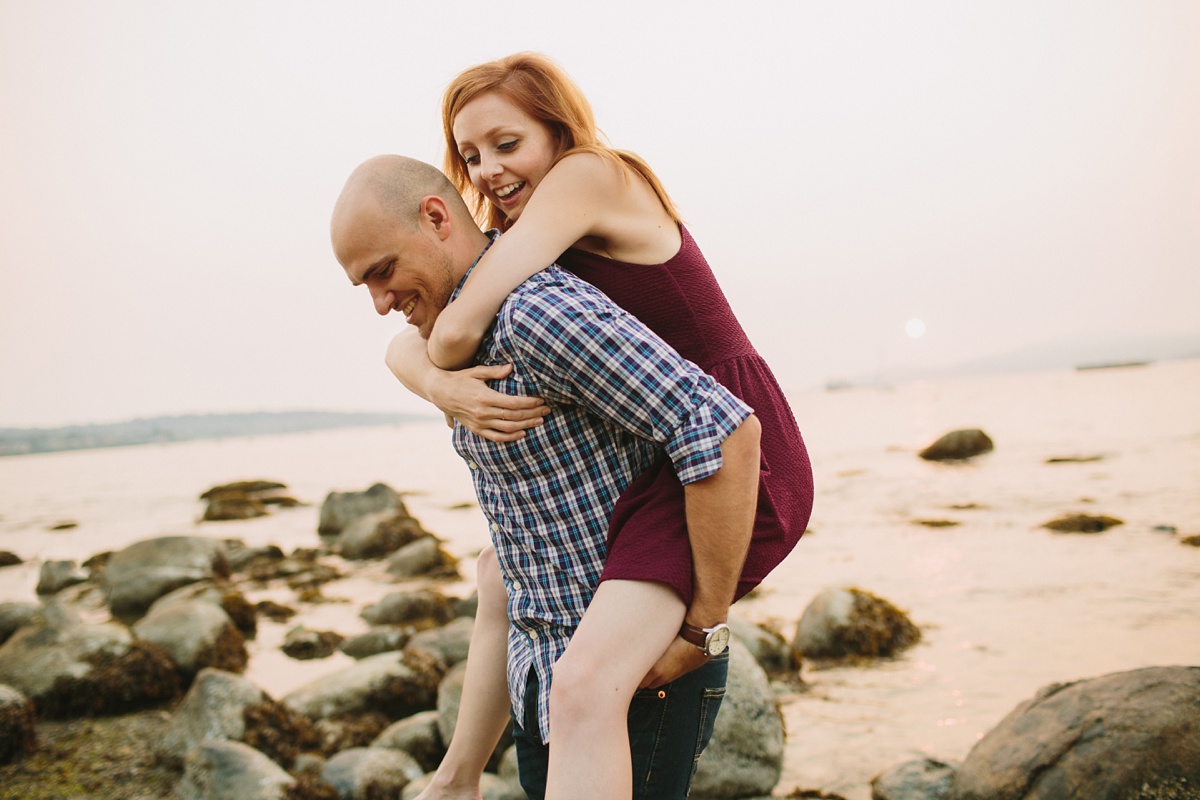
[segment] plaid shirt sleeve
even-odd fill
[[[672,461],[681,482],[685,484],[713,475],[721,466],[721,444],[753,411],[698,367],[681,356],[633,316],[619,308],[595,288],[553,268],[537,275],[529,288],[507,306],[497,325],[511,327],[509,339],[518,351],[512,354],[538,382],[537,389],[548,402],[576,405],[637,436],[661,444]]]

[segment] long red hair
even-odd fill
[[[466,164],[459,152],[453,129],[453,123],[461,109],[474,98],[486,92],[497,92],[535,119],[548,127],[560,146],[556,161],[572,153],[591,152],[619,164],[646,180],[654,190],[670,216],[678,222],[679,216],[665,188],[646,162],[633,153],[615,149],[608,145],[596,126],[591,106],[580,90],[561,68],[539,53],[523,52],[469,68],[458,75],[445,90],[442,105],[442,118],[446,147],[443,170],[467,202],[479,224],[488,228],[508,229],[510,223],[503,211],[495,207],[471,183]]]

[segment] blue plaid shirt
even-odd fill
[[[684,484],[710,476],[721,467],[721,442],[752,413],[748,407],[594,287],[553,265],[518,287],[504,303],[477,356],[477,364],[513,364],[512,374],[491,384],[499,392],[543,397],[554,411],[516,443],[493,443],[455,424],[453,445],[469,466],[481,508],[488,519],[509,599],[508,684],[513,713],[524,729],[524,698],[529,668],[537,671],[539,730],[546,736],[552,665],[561,656],[595,592],[606,557],[606,536],[615,501],[634,478],[666,453]]]

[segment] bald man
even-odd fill
[[[522,284],[505,301],[481,348],[478,364],[512,364],[512,372],[492,385],[503,393],[540,395],[555,411],[517,442],[492,442],[455,424],[453,444],[470,468],[479,503],[488,520],[507,595],[507,703],[501,706],[488,691],[490,677],[469,665],[457,733],[492,745],[503,724],[498,715],[512,713],[523,787],[531,798],[545,792],[553,678],[557,669],[569,696],[554,691],[556,741],[612,714],[630,730],[634,798],[686,798],[697,754],[706,746],[727,676],[727,651],[655,692],[639,693],[629,709],[612,709],[603,687],[570,673],[571,658],[559,662],[601,585],[609,523],[617,497],[639,474],[665,456],[674,460],[689,506],[701,495],[717,504],[755,490],[758,480],[758,425],[749,408],[593,287],[553,265]],[[494,238],[477,227],[461,197],[440,171],[420,161],[381,155],[355,169],[335,206],[331,230],[335,254],[353,285],[367,285],[377,312],[400,311],[424,338]],[[632,640],[667,588],[650,582],[634,582],[647,598],[603,622]],[[743,565],[732,562],[720,568],[732,587]],[[597,769],[611,769],[616,760],[597,753]],[[471,643],[472,656],[484,626],[479,620]],[[587,747],[567,740],[565,748]]]

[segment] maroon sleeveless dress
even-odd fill
[[[754,349],[734,315],[707,262],[687,230],[681,225],[682,244],[678,253],[663,265],[626,264],[580,250],[567,250],[556,263],[594,285],[754,409],[762,427],[760,478],[754,533],[737,591],[738,599],[759,584],[792,550],[807,526],[813,502],[813,481],[809,456],[791,410],[769,367]],[[600,580],[619,579],[654,581],[671,586],[689,606],[693,597],[692,561],[685,517],[683,488],[669,459],[665,459],[637,478],[619,498],[609,527],[607,563]]]

